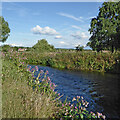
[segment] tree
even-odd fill
[[[91,35],[90,40],[89,38],[90,42],[86,45],[88,45],[94,50],[101,51],[99,50],[107,49],[111,49],[113,53],[113,50],[116,49],[116,50],[120,48],[120,45],[117,44],[120,43],[119,40],[118,35],[119,37],[120,27],[120,2],[105,2],[101,5],[103,6],[99,9],[99,13],[97,17],[96,18],[92,18],[89,31]]]
[[[6,41],[8,37],[10,32],[10,27],[9,29],[8,21],[7,23],[1,15],[0,18],[0,42],[5,42]]]
[[[40,40],[38,40],[38,43],[33,46],[32,49],[38,52],[39,51],[40,52],[53,51],[55,50],[53,45],[48,44],[48,42],[44,39]]]
[[[76,45],[76,51],[83,51],[84,49],[83,50],[84,46],[82,46],[78,45],[77,47]]]

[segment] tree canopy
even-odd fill
[[[120,39],[119,41],[120,37],[120,2],[105,2],[103,3],[101,8],[99,8],[99,13],[97,17],[96,18],[92,18],[89,31],[91,35],[91,36],[89,40],[91,41],[86,44],[89,46],[94,50],[100,51],[101,50],[105,49],[112,50],[112,53],[115,48],[116,50],[120,48]]]
[[[1,15],[0,18],[0,42],[5,42],[6,41],[8,37],[10,32],[10,27],[9,29],[8,21],[7,23]]]
[[[42,52],[49,51],[53,51],[54,50],[54,46],[49,44],[48,43],[45,39],[41,39],[43,40],[38,40],[38,43],[33,46],[32,49],[36,51]]]

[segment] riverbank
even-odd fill
[[[97,118],[105,118],[105,116],[100,113],[97,112],[96,114],[92,112],[88,112],[87,110],[88,102],[83,99],[83,97],[78,96],[73,98],[72,102],[68,101],[61,102],[59,99],[61,96],[55,91],[54,91],[56,84],[52,83],[49,77],[47,74],[48,71],[44,72],[45,71],[40,71],[36,79],[34,76],[38,70],[37,66],[31,70],[30,66],[28,69],[26,62],[27,58],[24,53],[15,52],[10,53],[7,53],[7,54],[2,53],[3,64],[2,65],[2,86],[3,90],[2,95],[2,118],[54,118],[54,119],[58,118],[69,119],[67,118],[77,119],[81,119],[88,118],[86,119]],[[73,104],[73,100],[77,102],[77,104]]]
[[[102,53],[90,52],[85,51],[81,52],[55,52],[41,53],[31,52],[25,53],[28,59],[27,58],[27,63],[30,64],[42,65],[49,66],[54,68],[63,69],[74,70],[91,71],[104,72],[115,73],[119,74],[120,72],[120,53],[118,52],[113,54],[108,52],[109,53]]]

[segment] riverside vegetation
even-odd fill
[[[37,74],[38,68],[39,67],[31,68],[30,65],[28,69],[26,61],[28,60],[28,59],[24,52],[23,53],[19,52],[15,52],[11,51],[12,52],[4,53],[2,51],[2,61],[3,65],[2,70],[2,83],[3,93],[2,102],[3,100],[2,107],[2,117],[5,118],[54,118],[52,119],[61,118],[66,119],[70,118],[77,119],[90,119],[94,118],[105,119],[105,116],[101,113],[98,112],[96,113],[91,112],[87,111],[87,107],[89,104],[87,101],[86,102],[82,96],[80,96],[74,97],[72,101],[67,101],[67,98],[63,103],[60,99],[61,95],[56,91],[55,90],[56,84],[52,83],[48,75],[48,71],[41,71]],[[75,105],[74,101],[78,102]],[[34,76],[37,75],[37,77]]]
[[[76,70],[84,70],[91,71],[104,72],[119,73],[120,71],[120,53],[118,52],[111,54],[113,53],[102,53],[90,52],[86,51],[80,52],[72,51],[74,52],[58,52],[44,53],[40,53],[32,52],[26,53],[27,58],[28,56],[27,62],[30,64],[40,64],[52,67],[61,69]]]

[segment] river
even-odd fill
[[[89,102],[88,110],[90,111],[97,112],[95,111],[101,112],[109,118],[113,118],[120,119],[120,108],[119,110],[120,102],[119,98],[120,94],[119,89],[120,82],[120,78],[118,74],[99,73],[93,72],[72,71],[64,70],[59,70],[52,68],[38,65],[39,71],[42,70],[46,71],[47,69],[49,73],[49,76],[53,82],[57,85],[56,89],[62,96],[62,94],[64,95],[61,99],[63,102],[68,95],[68,100],[72,100],[73,97],[79,96],[83,96],[85,99],[85,100]],[[35,65],[30,65],[33,67],[35,67]]]

